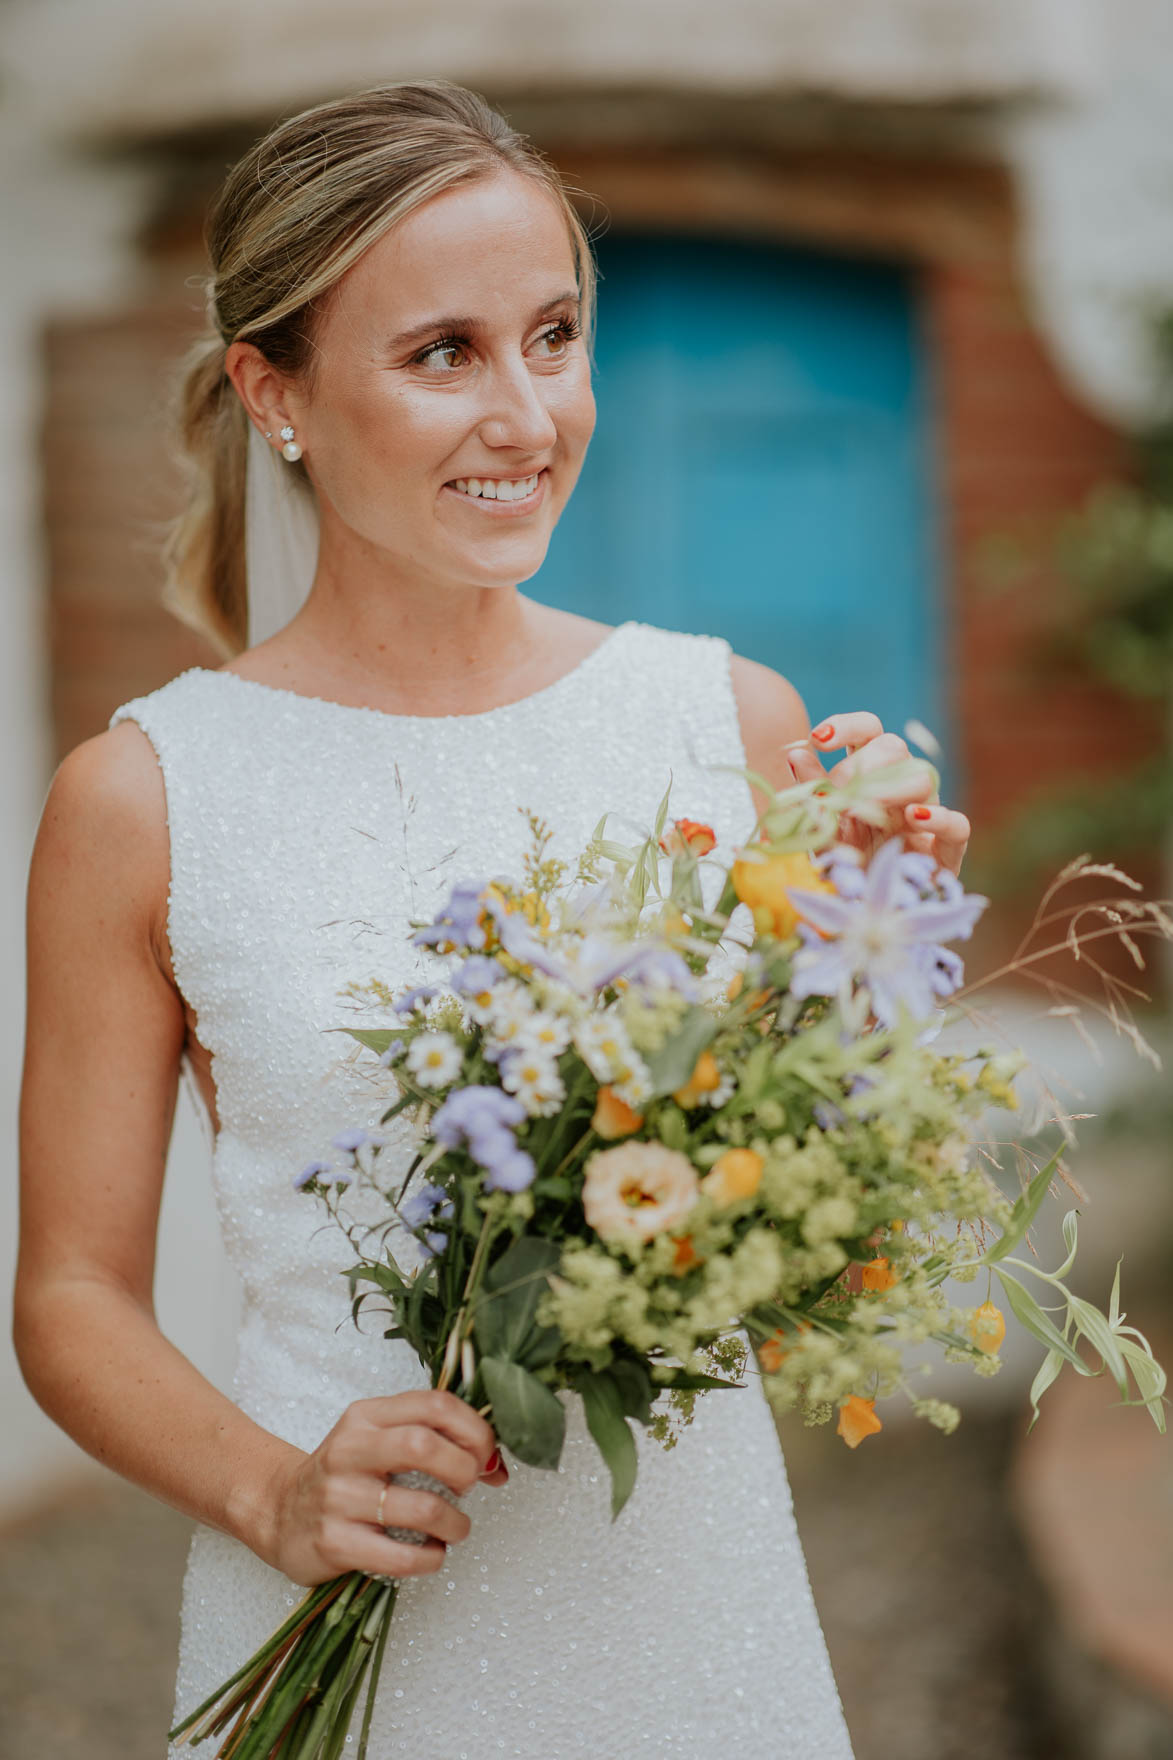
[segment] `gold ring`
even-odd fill
[[[379,1497],[377,1511],[377,1523],[381,1528],[385,1527],[384,1514],[384,1501],[390,1485],[390,1480],[385,1478]]]

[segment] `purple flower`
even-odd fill
[[[384,1067],[389,1067],[403,1052],[405,1048],[405,1041],[401,1038],[395,1038],[380,1055],[378,1062]]]
[[[437,1142],[451,1149],[465,1143],[472,1157],[486,1172],[485,1188],[517,1192],[532,1184],[536,1171],[532,1157],[518,1146],[513,1131],[526,1117],[525,1108],[517,1098],[492,1085],[471,1085],[453,1092],[432,1118],[431,1132]]]
[[[601,991],[621,976],[645,992],[668,988],[691,1000],[698,994],[697,984],[685,961],[676,951],[644,942],[626,941],[595,935],[584,938],[576,969],[579,986]]]
[[[939,944],[944,940],[968,938],[987,901],[983,896],[966,893],[954,876],[936,868],[924,855],[905,851],[899,837],[883,843],[865,871],[835,860],[829,866],[837,897],[795,888],[786,889],[806,920],[798,926],[803,945],[795,955],[790,988],[795,997],[834,996],[845,1009],[857,985],[867,990],[875,1016],[883,1026],[895,1026],[902,1006],[917,1020],[929,1019],[939,1003],[958,987],[963,972],[960,958]]]
[[[486,934],[481,920],[485,906],[484,894],[487,882],[461,882],[454,885],[448,900],[440,909],[432,923],[420,929],[412,938],[413,945],[434,947],[438,945],[467,951],[483,948],[486,944]]]
[[[500,1190],[510,1193],[516,1193],[530,1187],[536,1175],[536,1168],[532,1157],[512,1143],[509,1152],[503,1153],[500,1158],[487,1165],[487,1175],[484,1184],[486,1190]]]
[[[409,1014],[429,1002],[440,993],[438,985],[421,985],[409,989],[396,998],[393,1006],[398,1014]]]
[[[472,955],[457,968],[451,979],[452,988],[460,995],[475,995],[492,989],[503,976],[502,968],[495,959],[482,955]]]
[[[372,1132],[362,1127],[351,1127],[341,1132],[332,1139],[332,1145],[341,1151],[348,1153],[356,1153],[358,1149],[367,1144],[375,1144],[382,1145],[383,1139],[378,1133]]]
[[[437,1110],[431,1122],[431,1133],[435,1140],[447,1147],[456,1147],[473,1136],[498,1128],[517,1126],[526,1116],[524,1107],[515,1097],[494,1086],[474,1084],[454,1091]]]
[[[320,1181],[322,1176],[330,1174],[332,1170],[330,1164],[320,1160],[310,1161],[293,1180],[294,1190],[302,1191],[314,1183]]]
[[[400,1207],[400,1215],[405,1224],[420,1237],[420,1251],[425,1259],[434,1257],[448,1246],[448,1238],[446,1232],[428,1227],[433,1222],[451,1218],[454,1214],[454,1205],[443,1188],[430,1183],[423,1183]]]

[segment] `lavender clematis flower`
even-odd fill
[[[572,979],[578,989],[600,991],[622,977],[646,992],[668,988],[694,1001],[699,993],[696,981],[684,959],[675,950],[646,943],[634,943],[590,933],[581,944]]]
[[[899,837],[882,844],[865,871],[833,862],[829,869],[839,895],[831,896],[796,888],[786,889],[806,920],[798,926],[803,945],[795,956],[790,988],[795,997],[834,996],[846,1009],[857,985],[868,991],[874,1013],[883,1026],[895,1026],[902,1006],[917,1019],[928,1019],[961,982],[962,966],[958,956],[940,945],[943,940],[968,938],[987,901],[982,895],[966,893],[954,876],[926,867],[926,857],[905,850]]]

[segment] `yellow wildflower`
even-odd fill
[[[746,855],[733,864],[731,878],[737,897],[751,909],[757,929],[783,940],[795,934],[801,913],[787,894],[791,887],[833,894],[834,888],[815,868],[808,853],[800,850],[779,854]]]
[[[722,1154],[710,1172],[701,1182],[702,1190],[722,1207],[753,1196],[758,1189],[764,1165],[764,1158],[754,1150],[742,1148],[731,1148]]]

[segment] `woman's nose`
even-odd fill
[[[511,446],[524,451],[537,452],[550,447],[557,438],[557,426],[532,374],[523,363],[513,370],[493,377],[493,393],[481,424],[485,443],[499,447]]]

